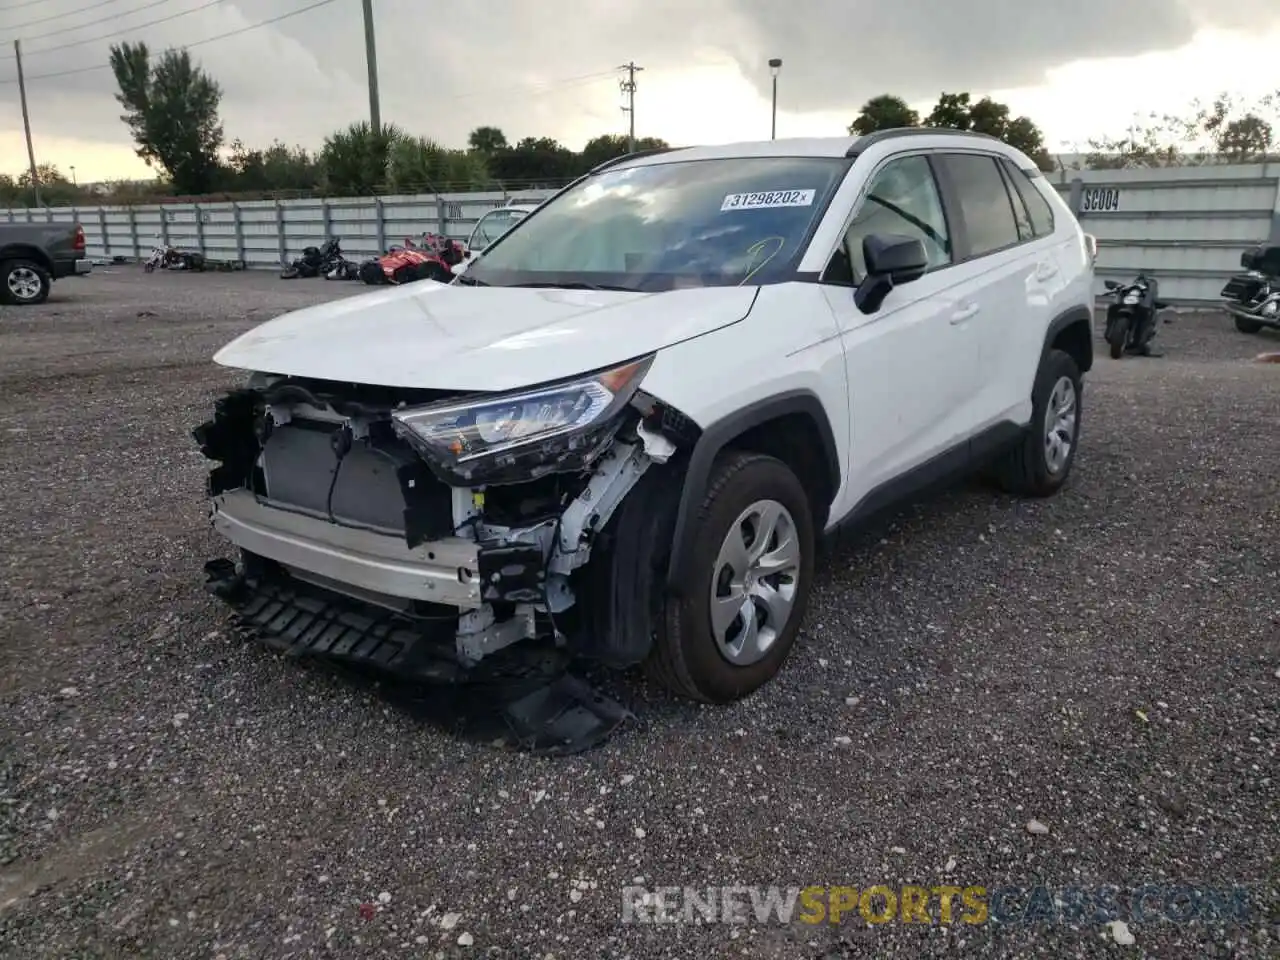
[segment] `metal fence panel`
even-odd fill
[[[1049,177],[1075,211],[1084,228],[1098,237],[1098,293],[1104,279],[1121,279],[1145,270],[1161,279],[1162,295],[1177,301],[1215,301],[1226,278],[1239,270],[1239,256],[1249,246],[1264,242],[1280,243],[1280,163],[1123,170],[1057,171]],[[251,268],[273,269],[299,256],[306,246],[320,245],[330,236],[340,236],[344,252],[353,258],[377,255],[391,245],[430,231],[465,241],[484,212],[511,202],[538,203],[553,194],[553,190],[532,190],[511,194],[495,192],[185,204],[0,210],[0,222],[80,222],[85,231],[88,255],[97,258],[144,258],[157,243],[198,250],[213,259],[241,259]]]

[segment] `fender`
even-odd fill
[[[1089,335],[1082,339],[1083,353],[1079,366],[1082,373],[1088,372],[1093,366],[1094,347],[1093,312],[1088,306],[1077,305],[1062,312],[1051,321],[1045,335],[1040,360],[1042,365],[1056,338],[1066,329],[1077,323],[1084,323]]]
[[[691,559],[696,539],[693,519],[705,493],[714,461],[721,452],[746,431],[782,416],[804,413],[814,421],[820,437],[832,492],[840,489],[842,474],[834,434],[825,410],[817,395],[805,390],[796,390],[775,395],[756,402],[734,412],[705,428],[696,442],[689,458],[673,530],[671,558],[667,578],[668,590],[680,594],[689,581]]]

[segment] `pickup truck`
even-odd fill
[[[92,263],[85,255],[85,233],[80,223],[0,223],[0,305],[30,305],[42,303],[48,298],[53,281],[64,277],[86,275],[92,271]]]

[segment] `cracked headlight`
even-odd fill
[[[548,473],[581,469],[599,454],[616,431],[621,411],[633,397],[653,358],[648,357],[607,370],[514,393],[479,397],[470,400],[397,410],[392,414],[394,427],[431,465],[442,478],[454,485],[518,482]]]

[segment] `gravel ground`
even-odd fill
[[[1086,435],[1070,488],[1049,503],[1018,503],[973,486],[907,511],[828,560],[802,640],[784,673],[757,696],[730,708],[697,709],[630,681],[625,690],[646,724],[581,757],[548,761],[463,741],[324,671],[288,662],[229,636],[224,610],[201,590],[201,564],[223,550],[210,533],[201,489],[206,468],[187,433],[235,378],[206,360],[228,338],[273,314],[360,288],[262,275],[143,275],[134,267],[59,283],[47,306],[0,313],[0,533],[4,541],[0,612],[0,955],[16,957],[626,957],[1275,956],[1280,948],[1278,736],[1280,725],[1280,368],[1247,362],[1280,338],[1240,336],[1222,317],[1185,315],[1162,330],[1165,359],[1099,361],[1086,390]],[[642,876],[644,885],[1037,885],[1248,884],[1261,913],[1248,925],[1130,923],[1136,946],[1121,947],[1102,924],[871,926],[852,913],[842,925],[622,925],[620,890]]]

